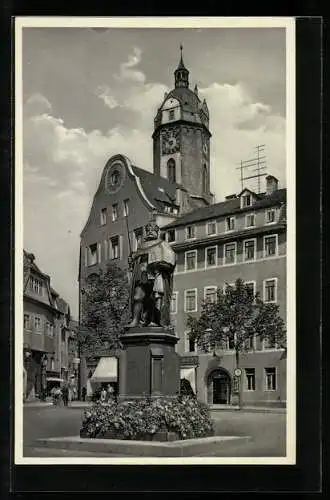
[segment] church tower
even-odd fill
[[[155,174],[181,185],[189,197],[189,205],[184,211],[212,203],[212,195],[210,191],[210,142],[211,134],[209,128],[209,112],[205,99],[201,101],[198,94],[198,89],[196,84],[193,90],[189,88],[189,72],[183,63],[182,46],[180,46],[181,54],[179,64],[174,73],[174,89],[164,96],[164,100],[157,111],[154,122],[153,143],[153,166]]]

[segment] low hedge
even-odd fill
[[[170,432],[175,433],[179,439],[185,439],[212,436],[214,432],[213,426],[208,407],[194,398],[186,396],[179,396],[172,399],[159,398],[153,399],[126,400],[118,403],[114,401],[105,404],[98,402],[89,409],[84,411],[82,426],[80,432],[80,437],[95,438],[110,437],[118,439],[138,440],[145,439],[152,439],[157,433]]]

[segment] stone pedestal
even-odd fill
[[[178,354],[175,351],[175,346],[178,341],[178,337],[167,332],[161,327],[136,327],[132,328],[128,328],[125,334],[120,338],[123,346],[119,361],[119,399],[124,399],[148,397],[173,397],[179,393],[180,387],[180,363]]]

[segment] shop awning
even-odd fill
[[[55,377],[46,377],[47,382],[56,382],[60,383],[64,382],[64,379],[63,378]]]
[[[97,383],[110,382],[117,382],[118,374],[117,376],[118,366],[118,359],[115,357],[101,357],[95,370],[90,380],[92,383],[99,382]]]
[[[188,367],[186,368],[181,368],[180,371],[180,378],[182,379],[184,378],[188,380],[189,381],[194,392],[196,395],[196,379],[195,368],[193,367]]]

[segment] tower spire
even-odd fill
[[[183,61],[183,46],[184,45],[180,44],[180,59],[179,64],[174,74],[175,76],[175,87],[184,87],[188,88],[189,86],[189,72],[186,68]]]

